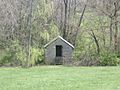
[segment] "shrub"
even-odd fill
[[[0,58],[0,64],[1,66],[7,64],[8,64],[12,66],[14,65],[15,66],[22,65],[20,66],[26,67],[29,63],[29,66],[33,66],[37,64],[38,64],[43,61],[44,54],[44,50],[42,49],[31,47],[30,50],[31,51],[30,54],[30,60],[27,61],[28,55],[27,57],[28,53],[27,55],[27,49],[25,48],[21,45],[19,43],[17,40],[13,41],[11,46],[8,48],[7,47],[3,55],[2,54],[2,58]]]
[[[37,64],[42,61],[43,61],[44,55],[44,50],[42,49],[35,48],[31,48],[31,60],[29,60],[29,65],[33,66]]]
[[[103,53],[100,57],[101,61],[100,59],[100,65],[105,66],[115,66],[120,64],[120,58],[117,58],[117,55],[113,53]]]
[[[5,65],[10,66],[13,64],[15,58],[14,57],[15,53],[10,51],[8,48],[7,48],[2,55],[0,61],[0,65],[3,66]]]
[[[43,52],[44,54],[43,49],[36,48],[32,48],[32,46],[30,52],[31,50],[30,59],[29,61],[28,59],[28,63],[27,60],[27,55],[25,51],[26,50],[21,50],[18,52],[16,54],[17,59],[20,61],[22,66],[25,66],[26,64],[27,63],[31,66],[33,66],[37,64],[42,61],[43,61]]]

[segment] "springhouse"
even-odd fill
[[[63,64],[63,58],[68,58],[72,57],[72,54],[74,47],[73,45],[64,39],[60,36],[58,36],[58,37],[54,39],[47,44],[45,46],[45,63],[48,64]]]

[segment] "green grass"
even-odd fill
[[[54,66],[43,66],[39,67],[35,67],[27,69],[19,68],[0,68],[0,90],[120,90],[120,67],[72,67]]]

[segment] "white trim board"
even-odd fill
[[[44,46],[45,48],[58,39],[60,39],[70,46],[74,49],[74,46],[70,43],[60,36],[57,37]]]

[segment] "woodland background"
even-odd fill
[[[96,65],[101,65],[105,66],[110,65],[119,65],[120,63],[120,0],[0,0],[0,66],[32,66],[40,64],[44,62],[44,45],[54,38],[60,35],[65,39],[75,46],[75,49],[73,55],[73,61],[75,61],[75,65],[83,65],[87,66]]]

